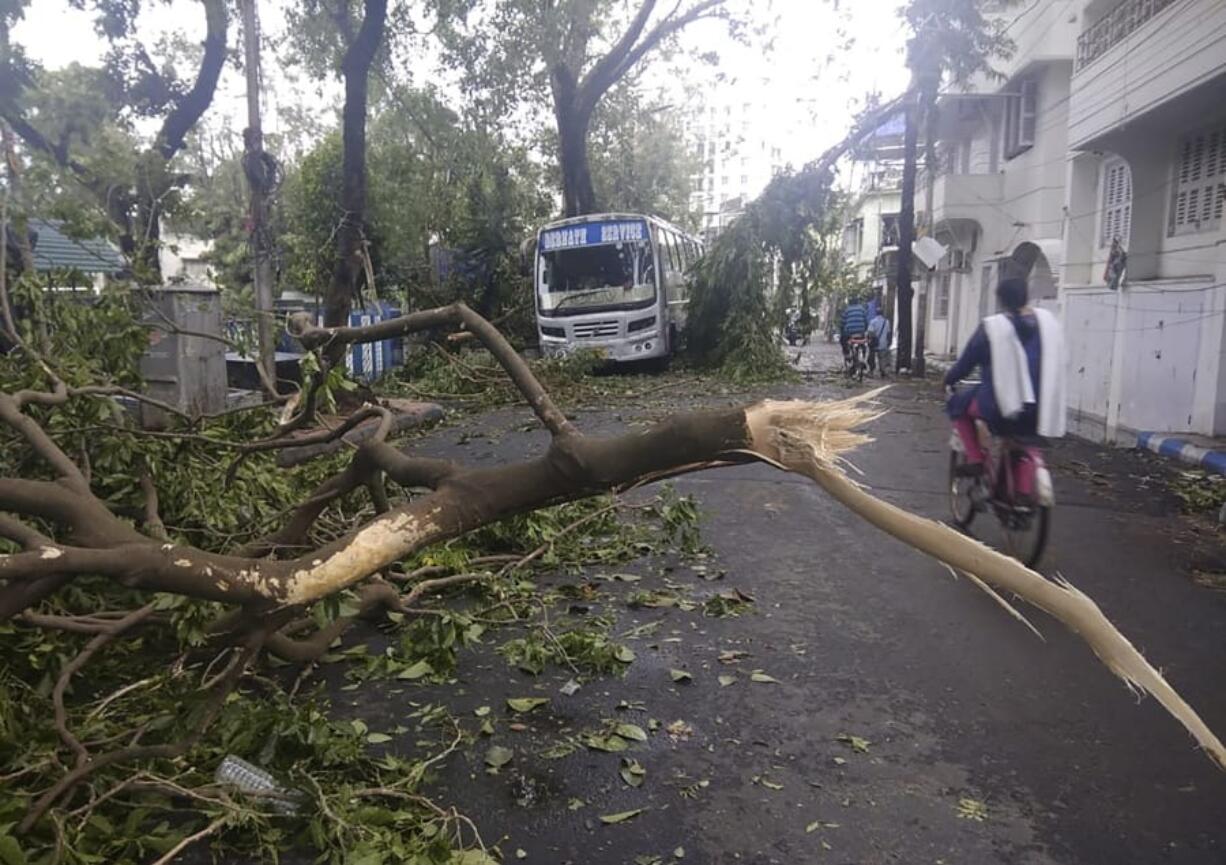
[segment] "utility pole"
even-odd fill
[[[912,246],[914,239],[914,204],[917,167],[919,96],[918,88],[914,88],[905,112],[904,159],[900,196],[900,208],[898,230],[897,277],[897,370],[910,369],[912,348]]]
[[[260,72],[259,23],[255,0],[241,0],[245,43],[245,63],[247,94],[248,122],[244,135],[244,149],[243,164],[250,191],[250,231],[259,353],[258,361],[265,386],[275,386],[276,378],[272,260],[269,230],[269,198],[276,181],[275,163],[264,153],[259,98]]]
[[[926,369],[925,352],[927,315],[932,286],[933,270],[925,265],[925,272],[917,306],[917,314],[915,344],[915,354],[911,372],[914,376],[923,377]],[[935,125],[930,118],[925,124],[925,217],[923,223],[929,236],[935,240],[935,228],[933,216],[933,202],[936,171],[936,161],[934,157],[934,143],[932,139]],[[931,116],[933,110],[926,112]]]

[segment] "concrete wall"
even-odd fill
[[[1076,73],[1069,107],[1069,133],[1071,146],[1080,149],[1088,147],[1094,140],[1126,124],[1135,117],[1155,109],[1217,75],[1223,63],[1223,44],[1226,39],[1226,4],[1220,0],[1177,0]],[[1079,11],[1083,27],[1087,27],[1109,7],[1101,3],[1082,0]]]

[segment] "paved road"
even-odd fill
[[[494,741],[517,749],[515,763],[495,778],[484,774],[480,748],[450,760],[432,794],[467,811],[512,860],[518,848],[529,863],[606,865],[670,860],[683,847],[684,863],[918,863],[1103,865],[1226,862],[1226,780],[1152,700],[1137,701],[1063,628],[1037,611],[1028,611],[1047,639],[1042,643],[969,584],[861,522],[809,484],[762,467],[742,467],[680,479],[678,489],[697,496],[705,515],[704,534],[727,574],[714,584],[683,568],[661,574],[658,563],[641,563],[642,588],[668,579],[688,586],[696,596],[735,586],[756,596],[756,613],[716,620],[680,610],[630,610],[614,596],[596,608],[618,616],[618,632],[658,619],[656,634],[631,642],[639,656],[623,680],[594,682],[569,699],[556,692],[566,673],[522,677],[489,652],[466,655],[459,672],[462,694],[440,690],[459,714],[513,695],[548,694],[552,704],[521,733],[500,726]],[[1059,504],[1046,571],[1059,571],[1090,594],[1221,734],[1226,734],[1226,594],[1199,587],[1188,577],[1193,567],[1226,570],[1226,558],[1215,538],[1178,516],[1156,476],[1164,470],[1146,458],[1066,442],[1053,455]],[[886,395],[891,412],[873,427],[877,440],[854,458],[866,481],[883,496],[915,511],[942,518],[947,429],[934,390],[906,382]],[[610,719],[685,721],[693,732],[676,740],[659,733],[632,754],[648,771],[642,788],[628,789],[617,776],[620,755],[581,751],[554,761],[533,755],[549,742]],[[524,415],[505,411],[486,419],[494,437],[460,442],[454,428],[431,439],[425,450],[488,462],[534,451],[540,434],[519,431]],[[373,683],[351,697],[363,718],[398,717],[406,700],[432,697]],[[618,429],[655,409],[581,412],[579,421],[586,429]],[[835,376],[780,390],[783,395],[830,396],[848,392]],[[806,367],[837,361],[837,350],[821,344],[804,349]],[[604,827],[597,815],[646,807],[630,822]],[[719,653],[730,649],[751,653],[737,665],[720,664]],[[837,739],[846,733],[869,741],[865,752]],[[694,681],[673,684],[669,669],[686,668]],[[752,669],[764,670],[779,683],[750,682]],[[622,701],[641,701],[642,710],[618,711]],[[575,581],[561,574],[547,586]],[[722,688],[718,675],[739,677]]]

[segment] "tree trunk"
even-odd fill
[[[559,156],[562,179],[563,207],[564,215],[570,217],[596,212],[598,207],[590,171],[587,149],[590,117],[569,107],[564,109],[560,107],[557,112],[559,143]]]
[[[0,140],[2,140],[4,160],[6,164],[10,198],[16,209],[10,216],[8,222],[11,228],[18,255],[17,273],[34,273],[34,262],[29,233],[22,183],[22,168],[16,151],[14,137],[7,123],[0,121]],[[7,243],[8,237],[0,237],[0,242]]]
[[[899,235],[899,247],[897,257],[897,289],[898,315],[896,364],[898,369],[910,368],[912,349],[912,246],[915,231],[914,218],[914,203],[917,168],[918,130],[918,95],[907,105],[904,144],[904,158],[898,231]]]
[[[366,0],[364,20],[360,31],[349,47],[342,63],[342,71],[345,81],[345,100],[342,123],[342,189],[341,196],[342,220],[337,233],[337,260],[324,304],[324,317],[326,326],[346,325],[364,268],[365,242],[364,222],[367,195],[366,150],[368,74],[382,39],[388,0]]]

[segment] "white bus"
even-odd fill
[[[689,292],[683,275],[702,253],[698,238],[657,217],[636,214],[604,213],[565,219],[543,226],[537,234],[534,277],[537,317],[542,353],[556,357],[584,347],[600,349],[608,359],[620,362],[667,358],[676,350],[678,337],[685,323]]]

